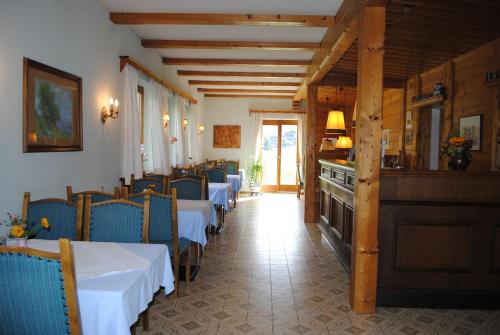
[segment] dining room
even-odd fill
[[[500,6],[493,0],[460,0],[452,12],[452,1],[359,0],[217,0],[208,2],[201,0],[0,0],[0,186],[0,335],[53,334],[117,335],[210,334],[492,334],[500,333],[499,266],[500,104],[499,95]],[[469,163],[461,170],[449,152],[470,144]],[[460,131],[455,137],[446,137],[455,125]],[[468,24],[457,24],[470,12]],[[439,23],[442,14],[449,24]]]

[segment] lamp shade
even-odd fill
[[[329,111],[326,128],[325,134],[330,135],[334,135],[345,134],[345,127],[344,114],[342,111],[336,110],[331,110],[333,111]]]
[[[329,139],[327,138],[323,138],[322,142],[320,146],[320,152],[327,151],[331,151],[335,150],[335,146],[333,142]]]
[[[339,136],[338,140],[337,140],[335,148],[338,149],[351,149],[353,144],[351,138],[348,136]]]
[[[352,127],[356,127],[357,113],[357,101],[355,101],[354,108],[354,110],[351,125],[352,123]]]

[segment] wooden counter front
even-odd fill
[[[392,306],[460,308],[500,308],[500,175],[495,173],[485,174],[476,174],[452,172],[390,171],[382,171],[380,195],[379,230],[379,260],[377,306]]]

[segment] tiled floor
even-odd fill
[[[237,209],[227,215],[225,229],[222,235],[210,235],[200,272],[188,290],[183,291],[180,297],[158,295],[151,309],[150,330],[141,334],[373,334],[496,334],[500,334],[500,311],[407,309],[397,308],[379,308],[376,315],[357,315],[351,312],[348,303],[348,277],[328,246],[323,242],[316,225],[303,225],[303,201],[298,201],[294,194],[266,194],[261,197],[243,198],[238,204]],[[140,327],[136,327],[140,335]]]

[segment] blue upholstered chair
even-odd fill
[[[172,167],[171,170],[171,175],[173,178],[177,178],[191,176],[196,174],[195,167],[190,166],[188,167]]]
[[[156,179],[158,181],[163,183],[164,179],[167,176],[163,174],[158,174],[152,173],[146,174],[144,171],[143,176],[143,178],[147,178]]]
[[[142,192],[146,190],[150,190],[161,193],[166,193],[167,179],[165,175],[160,182],[157,178],[148,178],[150,177],[139,179],[135,179],[133,174],[131,177],[129,193],[138,193]]]
[[[216,168],[211,168],[207,169],[206,173],[208,178],[208,182],[211,183],[226,183],[227,181],[227,172],[224,166]]]
[[[80,195],[75,202],[70,202],[63,199],[48,198],[35,201],[30,201],[30,193],[25,191],[23,202],[22,219],[29,223],[27,225],[39,223],[43,217],[47,218],[50,226],[49,230],[42,229],[37,233],[35,237],[41,239],[57,240],[61,238],[66,238],[72,240],[82,240],[83,197]]]
[[[150,200],[148,195],[145,195],[144,204],[140,204],[125,200],[111,200],[94,204],[91,200],[91,195],[87,194],[85,202],[86,202],[84,234],[85,241],[92,241],[126,243],[148,243],[149,207]]]
[[[112,200],[119,197],[120,192],[118,187],[115,187],[114,192],[114,194],[107,193],[98,191],[84,191],[76,193],[73,193],[72,186],[66,186],[67,197],[67,201],[73,202],[77,202],[76,201],[79,195],[83,195],[84,200],[85,199],[87,194],[90,194],[91,196],[92,203],[102,202],[105,201]]]
[[[150,198],[149,232],[149,243],[166,244],[168,247],[170,256],[173,260],[176,293],[177,297],[179,293],[179,281],[180,263],[183,258],[185,261],[185,270],[186,286],[189,286],[189,279],[191,275],[191,241],[185,238],[179,238],[177,215],[177,202],[176,191],[174,188],[171,195],[167,195],[151,191],[135,194],[128,195],[127,200],[142,204],[148,195]]]
[[[167,189],[170,194],[173,188],[177,189],[176,190],[177,196],[178,199],[195,200],[206,200],[208,195],[206,180],[205,176],[191,176],[189,177],[183,177],[171,180],[169,179],[167,183]]]
[[[63,239],[59,240],[60,254],[43,252],[39,250],[15,247],[0,247],[0,299],[0,334],[41,334],[52,335],[81,334],[76,288],[76,284],[72,253],[69,240]]]
[[[226,169],[227,174],[232,175],[238,175],[239,173],[239,160],[234,160],[236,161],[226,161],[222,163],[222,164]]]

